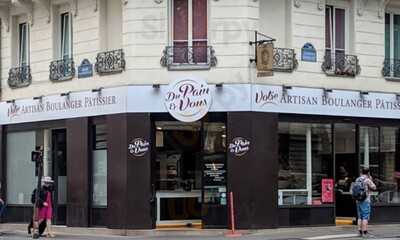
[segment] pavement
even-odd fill
[[[55,226],[54,231],[56,235],[55,239],[64,240],[117,240],[121,239],[134,240],[150,239],[171,240],[200,240],[217,239],[215,240],[230,239],[261,240],[314,240],[337,239],[353,240],[358,239],[365,239],[357,236],[355,226],[310,227],[286,228],[258,230],[240,231],[241,236],[235,238],[226,236],[229,230],[209,230],[187,229],[149,230],[135,231],[137,230],[114,230],[102,228],[71,228],[60,226]],[[400,224],[393,224],[389,225],[373,225],[370,229],[371,234],[367,239],[378,239],[387,240],[396,239],[400,240]],[[1,234],[0,240],[7,239],[13,240],[30,239],[26,232],[26,225],[22,224],[1,224],[0,229]]]

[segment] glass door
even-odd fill
[[[203,197],[202,204],[202,222],[204,228],[221,228],[227,226],[228,213],[227,210],[227,177],[226,154],[226,125],[222,122],[205,122],[203,125],[203,167],[202,196]]]
[[[53,176],[55,187],[55,191],[53,195],[54,213],[54,223],[64,225],[66,224],[66,218],[67,188],[67,184],[66,149],[66,129],[56,129],[52,131],[52,148],[53,170]]]

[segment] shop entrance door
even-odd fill
[[[203,177],[202,194],[203,198],[202,205],[202,219],[204,228],[223,228],[227,226],[228,213],[227,212],[227,177],[226,154],[226,127],[224,122],[204,122],[203,125]]]
[[[159,121],[155,120],[153,125],[155,130],[155,141],[153,164],[153,173],[154,203],[155,212],[154,216],[157,227],[203,227],[208,228],[225,227],[227,222],[226,173],[226,136],[224,123],[209,123],[203,122],[185,123],[174,121]]]
[[[334,124],[335,134],[335,177],[336,185],[335,191],[336,201],[336,215],[338,223],[347,223],[351,224],[356,214],[355,202],[352,198],[350,191],[351,184],[358,176],[359,169],[357,132],[357,128],[355,124]]]
[[[53,129],[52,132],[52,177],[54,180],[55,191],[53,195],[54,213],[54,220],[53,220],[55,224],[64,225],[66,224],[66,200],[67,184],[66,157],[66,129]]]

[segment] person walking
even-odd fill
[[[53,193],[54,189],[53,185],[54,181],[49,177],[47,176],[42,178],[42,188],[44,196],[43,207],[39,209],[39,223],[46,221],[47,238],[48,237],[55,237],[55,236],[52,231],[52,221],[53,209],[52,205],[53,201]]]
[[[351,192],[353,197],[356,201],[357,211],[357,215],[358,219],[357,222],[359,234],[361,236],[366,236],[368,233],[368,222],[370,218],[371,206],[371,191],[376,190],[376,186],[372,180],[369,172],[369,168],[363,168],[360,175],[353,184],[351,188]]]

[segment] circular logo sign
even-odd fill
[[[246,154],[250,149],[250,141],[242,137],[237,137],[232,140],[233,141],[229,144],[229,148],[228,146],[230,152],[237,156],[242,156]]]
[[[142,138],[136,138],[131,141],[132,142],[128,145],[128,149],[131,154],[136,157],[141,157],[143,156],[149,151],[150,143],[146,140]]]
[[[211,91],[209,87],[205,81],[201,79],[193,78],[182,78],[184,79],[179,79],[171,83],[167,92],[165,96],[165,105],[169,113],[175,118],[180,121],[185,122],[193,122],[198,120],[205,116],[209,110],[212,100]]]

